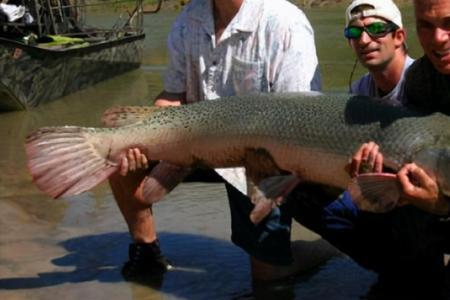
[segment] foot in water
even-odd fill
[[[133,243],[129,245],[129,261],[126,262],[122,268],[122,275],[126,281],[133,281],[140,282],[160,276],[172,268],[172,264],[162,254],[158,240],[151,243]]]

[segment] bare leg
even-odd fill
[[[130,234],[135,243],[150,243],[156,240],[156,231],[151,206],[142,204],[134,195],[135,191],[147,173],[147,170],[138,170],[134,172],[129,172],[127,176],[122,176],[118,173],[113,174],[110,178],[110,185],[119,208],[128,226]]]
[[[128,281],[146,282],[148,279],[161,274],[172,268],[170,262],[162,255],[156,233],[151,206],[140,202],[134,195],[137,188],[147,173],[147,170],[138,170],[133,172],[129,172],[127,176],[123,176],[118,173],[114,174],[110,177],[110,185],[119,208],[128,226],[130,234],[133,240],[129,247],[128,255],[129,259],[123,266],[121,272],[122,276]]]

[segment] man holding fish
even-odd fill
[[[164,90],[155,101],[156,106],[168,106],[188,104],[201,100],[213,100],[219,97],[257,93],[285,92],[319,90],[321,85],[312,27],[303,13],[296,7],[286,1],[260,0],[199,0],[187,5],[175,22],[168,39],[170,61],[164,84]],[[265,279],[288,275],[294,271],[290,250],[290,218],[284,217],[283,207],[275,209],[270,220],[256,226],[248,219],[253,205],[241,192],[246,189],[245,175],[242,169],[218,169],[219,174],[236,185],[241,186],[240,191],[226,182],[226,187],[230,203],[232,222],[232,241],[252,255],[251,264],[254,277],[261,276]],[[126,280],[135,280],[142,276],[160,272],[170,268],[170,264],[162,255],[159,247],[151,211],[148,206],[141,206],[135,196],[135,191],[144,174],[139,171],[130,173],[125,177],[115,174],[109,179],[118,204],[126,220],[134,241],[129,250],[130,259],[124,266],[122,272]],[[148,165],[145,155],[141,155],[138,149],[132,149],[122,163],[122,173]],[[156,168],[155,173],[162,169],[175,169],[182,177],[188,172],[163,163]]]
[[[428,113],[439,112],[450,115],[450,0],[414,0],[417,34],[425,54],[411,66],[406,74],[405,97],[407,104]],[[442,197],[438,193],[436,182],[425,170],[413,164],[407,164],[398,173],[399,180],[406,198],[410,203],[426,211],[440,215],[448,213],[449,207],[448,199]],[[360,165],[363,156],[355,160],[355,165]],[[372,157],[376,156],[379,151],[371,152]],[[371,151],[365,151],[364,159]],[[413,181],[419,184],[414,184]]]

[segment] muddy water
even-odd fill
[[[179,187],[164,201],[154,207],[159,235],[163,250],[176,267],[162,278],[146,285],[141,285],[125,282],[120,275],[120,267],[126,258],[129,239],[127,229],[115,204],[109,188],[104,184],[83,195],[60,200],[53,200],[39,192],[32,184],[25,165],[23,143],[25,135],[34,128],[51,125],[70,125],[98,126],[101,112],[114,104],[146,104],[161,90],[161,77],[166,65],[165,38],[175,14],[164,13],[146,18],[146,49],[142,67],[134,71],[27,112],[4,113],[0,115],[0,299],[245,299],[251,288],[247,256],[230,242],[229,213],[224,188],[221,184],[185,184]],[[279,299],[357,299],[366,292],[375,279],[375,275],[360,268],[345,256],[336,255],[336,251],[319,237],[295,224],[292,239],[301,241],[305,269],[309,270],[295,279],[261,293]],[[325,90],[345,90],[353,58],[342,36],[342,7],[308,12],[316,31],[319,57],[322,63]],[[311,265],[319,261],[323,263],[311,269]],[[361,74],[364,70],[358,69],[356,74]],[[413,41],[412,49],[418,49]]]

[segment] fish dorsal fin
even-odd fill
[[[396,207],[400,197],[400,190],[398,184],[397,177],[395,174],[387,173],[368,173],[366,174],[362,174],[358,176],[352,181],[348,187],[350,193],[353,201],[361,210],[379,213],[383,213],[391,210]]]
[[[301,181],[296,175],[278,175],[276,176],[269,177],[260,181],[258,185],[254,184],[253,181],[249,180],[249,185],[248,189],[250,198],[255,207],[250,214],[250,218],[253,223],[257,224],[260,222],[271,212],[272,208],[283,203],[285,198],[297,185]]]
[[[161,107],[153,106],[117,106],[108,109],[104,112],[101,120],[104,126],[109,127],[119,127],[129,125],[146,119],[150,116],[156,111],[161,109]]]

